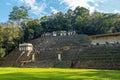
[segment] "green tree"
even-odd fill
[[[84,34],[86,31],[87,27],[86,27],[88,23],[90,15],[89,12],[89,10],[85,8],[81,7],[77,6],[79,7],[75,7],[77,8],[75,9],[73,14],[72,25],[73,25],[75,29],[78,34]]]
[[[48,30],[49,26],[48,28],[49,17],[48,16],[44,16],[40,18],[41,25],[43,28],[43,32],[48,32]]]
[[[22,21],[22,20],[27,18],[28,16],[28,10],[31,9],[23,6],[17,7],[19,6],[14,6],[12,12],[10,12],[9,19],[9,20],[14,21],[19,27],[20,25],[20,21]]]
[[[114,27],[113,32],[120,32],[120,19],[118,22],[117,20],[114,24]]]
[[[70,30],[74,30],[74,27],[72,25],[73,13],[74,13],[70,8],[65,15],[65,17],[66,23],[65,23],[69,31]]]
[[[23,30],[24,36],[24,41],[27,41],[35,38],[40,37],[40,36],[43,32],[43,26],[42,28],[40,20],[36,19],[32,19],[34,20],[30,19],[27,21],[23,21],[21,24]]]
[[[29,21],[27,25],[30,27],[28,28],[32,30],[28,30],[31,32],[29,33],[32,33],[34,38],[40,37],[41,33],[42,35],[43,29],[41,25],[40,20],[36,19],[35,19],[31,21]]]
[[[21,31],[19,27],[8,27],[0,26],[1,33],[0,38],[0,44],[1,52],[5,53],[2,51],[6,51],[6,53],[7,53],[13,49],[14,49],[14,47],[18,46],[20,38],[21,38],[21,34],[20,36],[21,32]]]

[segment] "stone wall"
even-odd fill
[[[76,35],[76,32],[74,31],[54,31],[50,33],[46,33],[42,34],[42,37],[49,36],[67,36]]]

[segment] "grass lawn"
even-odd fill
[[[0,68],[0,80],[120,80],[120,70],[105,70],[89,69],[67,69],[51,68]]]

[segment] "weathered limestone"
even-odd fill
[[[112,44],[119,44],[120,42],[120,33],[112,33],[110,34],[106,34],[98,35],[90,36],[91,43],[92,45],[103,44],[107,44],[105,45]]]
[[[60,36],[66,36],[67,34],[67,32],[65,31],[60,31]]]
[[[74,31],[64,31],[56,32],[58,31],[54,31],[51,33],[46,33],[42,34],[42,37],[49,36],[67,36],[76,35],[76,32]]]
[[[30,43],[22,43],[24,44],[19,44],[19,49],[21,52],[21,53],[17,60],[15,61],[17,61],[24,55],[26,55],[26,60],[20,60],[21,64],[22,67],[25,63],[34,62],[35,60],[35,54],[31,51],[33,51],[33,45]],[[31,59],[28,58],[31,57]]]
[[[53,37],[54,36],[57,36],[57,32],[52,32]]]
[[[24,43],[19,45],[19,50],[22,51],[32,51],[33,49],[33,45],[29,43]]]
[[[74,31],[68,31],[68,33],[66,34],[71,35],[75,35],[77,33]]]

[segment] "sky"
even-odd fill
[[[29,17],[34,18],[39,18],[46,15],[50,15],[52,13],[58,13],[56,12],[60,11],[65,13],[68,9],[70,9],[74,10],[77,6],[84,7],[90,10],[90,14],[91,13],[95,11],[97,11],[107,13],[120,13],[120,0],[0,0],[0,22],[4,22],[8,21],[10,12],[11,12],[13,7],[16,6],[24,6],[31,7],[31,10],[29,12]]]

